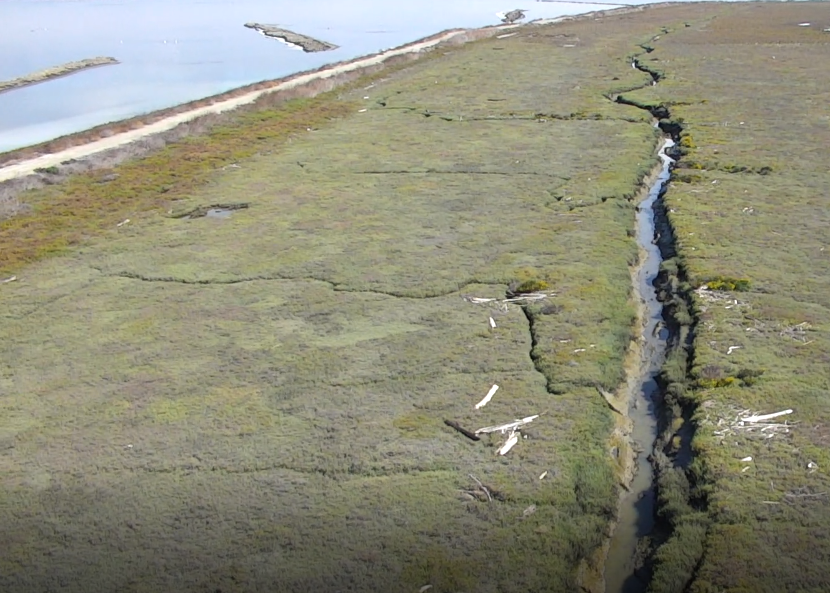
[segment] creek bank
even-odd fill
[[[665,138],[658,154],[662,162],[657,176],[650,184],[646,197],[638,204],[636,218],[636,237],[640,253],[640,262],[633,275],[634,296],[639,305],[638,317],[641,331],[633,353],[636,357],[628,367],[627,437],[629,442],[629,459],[625,460],[626,491],[622,496],[605,563],[605,590],[610,593],[630,593],[644,591],[648,581],[638,570],[642,553],[642,539],[653,532],[655,525],[655,504],[656,496],[650,450],[658,438],[658,419],[662,402],[662,394],[657,378],[664,363],[669,333],[663,318],[663,307],[655,286],[663,260],[661,251],[657,243],[657,204],[665,190],[674,160],[665,153],[675,144],[673,140]]]
[[[87,59],[65,63],[61,65],[41,70],[13,79],[5,81],[0,81],[0,93],[43,82],[56,78],[76,73],[83,70],[101,66],[117,64],[121,62],[112,57],[96,57]]]
[[[672,118],[666,105],[643,103],[620,94],[608,95],[609,100],[649,112],[655,119],[655,126],[667,137],[660,151],[662,166],[645,199],[637,208],[637,240],[641,253],[640,264],[634,274],[634,293],[638,300],[642,333],[632,349],[633,365],[628,367],[628,413],[618,430],[627,434],[630,457],[623,460],[622,471],[625,490],[622,494],[617,522],[613,525],[604,567],[606,593],[669,592],[682,589],[689,580],[702,553],[701,526],[704,534],[707,522],[706,505],[699,495],[689,470],[692,459],[691,442],[695,432],[691,422],[694,405],[685,395],[693,358],[692,348],[695,324],[691,294],[682,263],[677,257],[674,234],[663,199],[671,176],[671,167],[682,155],[681,139],[683,126]],[[681,567],[657,558],[673,552],[678,546],[688,547],[693,565]],[[648,75],[652,80],[639,88],[658,85],[664,73],[646,66],[635,55],[631,60],[632,67]],[[642,46],[646,54],[654,51],[652,46]],[[690,520],[695,529],[689,530],[685,520]]]

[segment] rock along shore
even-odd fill
[[[41,70],[13,79],[5,81],[0,81],[0,93],[5,92],[26,86],[43,82],[56,78],[76,73],[90,68],[107,65],[118,64],[118,60],[112,57],[95,57],[66,63],[61,65]]]

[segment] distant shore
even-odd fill
[[[12,90],[26,86],[39,83],[56,78],[72,74],[89,68],[120,63],[114,57],[96,57],[77,61],[73,61],[57,66],[38,71],[13,79],[6,81],[0,81],[0,93]]]

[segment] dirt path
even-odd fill
[[[0,182],[33,174],[36,169],[59,165],[66,160],[83,158],[94,154],[128,144],[147,137],[172,129],[181,124],[205,115],[219,113],[235,109],[240,106],[252,103],[262,96],[271,93],[295,88],[313,81],[332,77],[348,72],[380,64],[393,57],[420,52],[468,33],[468,30],[452,30],[441,35],[350,62],[308,74],[302,74],[269,88],[255,91],[171,116],[140,128],[119,133],[109,137],[34,158],[0,168]],[[493,30],[500,30],[506,27],[500,27]]]

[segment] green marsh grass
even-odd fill
[[[828,58],[830,39],[814,27],[798,27],[797,23],[818,21],[825,7],[818,3],[791,4],[757,3],[727,7],[715,18],[698,19],[670,30],[646,57],[666,73],[658,86],[631,93],[637,101],[670,104],[673,118],[683,119],[682,158],[665,198],[687,291],[703,285],[727,291],[729,298],[713,301],[690,293],[695,320],[694,358],[668,370],[672,388],[693,406],[696,431],[691,447],[695,457],[687,472],[692,488],[676,483],[674,469],[665,472],[663,510],[675,531],[655,555],[656,572],[649,591],[822,591],[830,586],[825,571],[828,548],[823,534],[828,530],[828,480],[824,469],[810,470],[807,463],[827,464],[827,365],[830,268],[825,254],[830,235],[826,204],[827,166],[817,147],[830,141],[827,126],[818,125],[825,108],[816,103],[830,92],[818,69]],[[787,420],[796,423],[789,433],[762,440],[739,433],[720,440],[714,434],[719,419],[730,420],[742,409],[771,413],[788,408],[796,410]]]
[[[420,62],[332,94],[250,114],[152,155],[22,196],[34,211],[2,222],[2,270],[20,278],[2,287],[0,379],[0,521],[7,544],[0,551],[0,589],[11,591],[47,590],[204,591],[412,591],[431,583],[436,591],[575,591],[578,569],[602,543],[617,505],[616,461],[609,450],[614,417],[595,387],[616,388],[634,323],[629,267],[638,259],[632,229],[637,185],[654,166],[657,137],[647,114],[605,98],[615,88],[633,88],[650,80],[627,61],[637,44],[668,21],[720,8],[682,7],[522,30],[519,35],[446,49]],[[463,295],[504,298],[511,283],[541,279],[557,294],[548,303],[503,313],[466,302]],[[540,413],[506,457],[496,456],[502,434],[472,442],[443,424],[446,417],[472,429]],[[722,255],[715,266],[686,258],[692,273],[751,278],[753,291],[776,278]],[[742,393],[747,406],[758,405],[779,375],[772,359],[749,364],[739,351],[740,368],[771,368]],[[242,201],[250,205],[224,219],[172,217],[192,208]],[[714,477],[723,471],[702,440],[700,472]],[[498,495],[491,503],[464,495],[476,486],[471,473]],[[713,508],[728,507],[740,490],[712,491]],[[766,293],[765,315],[790,306],[785,297]],[[482,411],[473,407],[494,382],[502,388]],[[696,514],[677,514],[694,534]],[[830,464],[820,451],[803,450],[822,466]]]

